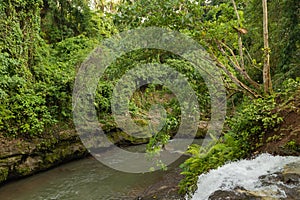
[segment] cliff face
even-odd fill
[[[0,138],[0,183],[25,176],[31,175],[40,171],[42,171],[58,165],[59,164],[72,160],[84,157],[88,153],[86,149],[82,144],[80,140],[75,131],[63,131],[53,136],[49,136],[42,138],[36,138],[29,141],[22,139],[16,139]]]
[[[79,136],[74,129],[69,129],[71,130],[60,131],[54,134],[44,135],[38,138],[30,139],[23,139],[21,138],[13,139],[0,136],[0,184],[9,180],[20,178],[25,176],[32,175],[36,173],[67,162],[71,160],[82,158],[88,154],[86,147],[82,143]],[[116,146],[126,146],[142,144],[148,142],[148,139],[142,138],[135,138],[127,134],[116,129],[112,130],[104,130],[108,132],[107,136]],[[205,132],[207,127],[199,127],[199,133]],[[109,149],[109,148],[111,144],[110,144],[99,150]]]

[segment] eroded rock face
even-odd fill
[[[180,174],[181,169],[177,167],[164,175],[160,181],[154,184],[149,187],[138,196],[135,200],[155,200],[153,199],[162,200],[185,200],[185,199],[184,195],[182,195],[178,194],[178,189],[179,191],[178,185],[180,181],[183,177],[184,176]]]
[[[74,130],[71,131],[67,131],[61,132],[54,136],[42,138],[38,138],[28,141],[20,139],[13,139],[1,138],[0,145],[0,184],[8,180],[30,175],[57,165],[64,162],[74,159],[80,158],[87,155],[87,149],[82,145],[81,141]]]
[[[294,184],[299,185],[300,183],[300,162],[293,162],[295,163],[291,163],[285,166],[283,172],[282,171],[283,181],[286,183],[290,184]]]
[[[242,200],[240,199],[247,200],[260,200],[261,198],[247,192],[240,188],[237,188],[233,191],[225,191],[219,190],[215,192],[211,195],[209,196],[209,200]]]

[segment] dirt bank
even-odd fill
[[[287,155],[300,156],[300,91],[295,94],[295,95],[285,102],[281,102],[281,106],[280,106],[273,112],[278,112],[283,119],[282,123],[277,127],[273,130],[267,132],[263,139],[263,145],[257,149],[256,153],[260,153],[267,152],[274,155]]]

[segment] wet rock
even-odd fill
[[[240,189],[235,189],[231,191],[225,191],[219,190],[210,195],[209,200],[227,200],[225,199],[232,200],[242,200],[240,199],[247,200],[275,200],[282,199],[277,197],[279,196],[287,196],[282,198],[284,199],[297,199],[298,195],[298,194],[293,193],[296,191],[291,191],[290,188],[285,188],[284,192],[281,191],[265,190],[249,191],[242,188],[238,188]]]
[[[52,136],[46,136],[43,138],[37,138],[30,140],[26,141],[21,139],[16,139],[0,138],[0,184],[8,180],[14,179],[25,176],[31,175],[36,173],[50,168],[70,160],[84,157],[87,153],[86,148],[82,145],[81,141],[77,135],[75,131],[65,131]]]
[[[215,194],[212,199],[223,199],[215,197],[222,197],[230,199],[254,199],[269,200],[282,199],[293,200],[300,199],[300,162],[294,162],[284,166],[283,172],[278,172],[266,175],[259,177],[259,179],[264,186],[270,186],[270,189],[270,190],[262,190],[248,191],[244,189],[236,189],[233,191],[219,191],[216,196]],[[277,187],[278,190],[271,189],[273,187]],[[277,197],[281,196],[281,198]]]
[[[185,199],[184,195],[178,193],[179,189],[178,185],[180,181],[183,177],[180,173],[181,170],[177,167],[178,168],[173,169],[168,172],[163,176],[162,180],[152,185],[146,189],[143,193],[139,195],[136,199],[141,200],[155,200],[153,199],[160,200],[185,200]]]
[[[185,200],[184,196],[183,195],[179,195],[176,189],[170,190],[170,188],[166,188],[164,189],[160,189],[153,194],[144,196],[142,197],[138,197],[135,199],[142,200]]]
[[[214,193],[209,196],[209,200],[242,200],[240,199],[247,200],[261,200],[261,198],[252,194],[248,193],[246,190],[242,189],[236,189],[232,191],[228,191],[218,190],[214,192]]]
[[[37,156],[33,156],[35,157],[30,157],[26,158],[26,159],[23,163],[16,166],[14,170],[16,171],[19,176],[24,176],[29,175],[33,172],[39,169],[40,165],[43,161],[41,157]]]
[[[198,126],[198,130],[195,137],[196,139],[203,138],[204,138],[207,133],[208,129],[208,121],[200,121]]]
[[[20,163],[22,160],[22,155],[16,155],[14,156],[2,159],[0,159],[0,166],[11,166],[15,164],[16,163]]]
[[[265,175],[260,177],[259,178],[262,183],[262,185],[267,186],[273,187],[275,186],[279,189],[276,191],[272,190],[268,190],[260,191],[261,190],[255,191],[242,191],[251,194],[264,200],[277,199],[279,198],[272,198],[275,196],[282,196],[282,199],[293,200],[300,199],[300,162],[294,162],[284,166],[284,168],[281,172],[277,172],[272,174]]]
[[[293,162],[295,163],[291,163],[285,166],[283,171],[282,174],[283,177],[282,178],[284,183],[289,184],[299,185],[300,183],[300,162]]]
[[[291,163],[285,166],[283,172],[280,174],[281,180],[279,180],[285,184],[278,184],[278,185],[281,189],[285,191],[287,198],[285,199],[300,199],[300,162],[293,162],[295,163]]]

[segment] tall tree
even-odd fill
[[[140,26],[157,26],[166,27],[184,32],[192,36],[200,42],[211,54],[218,64],[237,87],[233,90],[241,90],[253,96],[259,96],[272,93],[273,86],[271,76],[275,78],[277,73],[284,73],[284,68],[292,69],[289,67],[279,67],[279,65],[292,66],[296,66],[294,56],[288,56],[296,53],[299,42],[296,40],[299,34],[298,22],[299,14],[299,3],[295,0],[280,1],[280,0],[269,1],[255,0],[231,0],[231,2],[218,0],[210,1],[201,0],[199,1],[189,1],[181,0],[173,1],[169,0],[163,1],[157,1],[139,0],[135,1],[125,0],[119,7],[118,13],[115,16],[115,22],[121,29],[132,28]],[[270,6],[272,13],[268,12]],[[286,52],[287,48],[291,51]]]
[[[270,62],[271,66],[270,70],[272,78],[272,84],[274,88],[278,88],[284,80],[290,77],[295,78],[300,76],[300,72],[299,68],[300,62],[298,58],[300,54],[300,28],[299,24],[300,14],[299,10],[300,8],[300,2],[296,0],[288,0],[284,1],[280,0],[267,1],[268,19],[269,48],[271,49],[270,56]],[[245,9],[246,26],[251,27],[247,35],[245,35],[244,45],[246,46],[254,61],[259,64],[264,62],[264,57],[261,56],[261,49],[264,49],[264,44],[262,34],[263,34],[262,29],[263,25],[262,21],[263,15],[262,0],[248,0]],[[258,73],[252,75],[256,77],[261,77]]]
[[[270,52],[269,43],[268,24],[268,17],[267,0],[262,0],[263,14],[263,31],[264,49],[264,57],[263,76],[264,91],[266,94],[270,94],[272,91],[272,86],[270,70]]]

